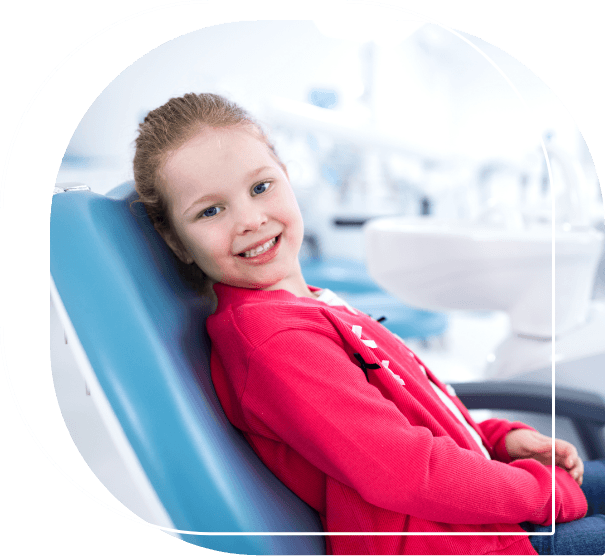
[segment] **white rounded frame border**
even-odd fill
[[[51,291],[74,352],[84,372],[91,391],[95,390],[95,400],[107,426],[112,432],[112,437],[125,463],[133,473],[139,490],[144,496],[159,523],[153,524],[127,514],[100,500],[71,478],[51,456],[36,436],[22,410],[10,377],[4,344],[4,325],[1,329],[0,338],[5,374],[13,402],[26,429],[38,448],[55,469],[73,486],[89,498],[106,509],[124,518],[144,526],[158,529],[174,536],[187,535],[232,536],[295,536],[386,535],[393,536],[392,532],[378,533],[356,532],[347,533],[335,532],[217,532],[185,531],[175,528],[143,471],[142,467],[99,384],[62,304],[51,277]],[[11,140],[4,164],[0,193],[0,210],[4,211],[4,191],[10,158],[23,123],[32,106],[44,88],[55,75],[73,56],[98,37],[121,24],[141,16],[161,10],[195,4],[206,5],[213,1],[191,0],[155,6],[123,18],[105,27],[81,43],[56,65],[40,85],[23,111]],[[527,104],[513,83],[494,61],[478,47],[454,29],[430,17],[408,9],[379,2],[359,0],[333,0],[333,3],[375,6],[409,14],[445,28],[474,49],[490,63],[506,81],[531,115]],[[552,452],[554,455],[555,421],[555,327],[554,323],[555,307],[555,238],[553,217],[552,222],[552,340],[552,420],[553,442]],[[552,171],[545,145],[535,126],[546,162],[549,181],[552,187]],[[552,516],[555,512],[555,478],[553,456],[552,469]],[[444,536],[436,533],[399,533],[403,536]],[[445,536],[490,535],[495,533],[450,533]],[[321,4],[323,0],[297,0],[300,4]],[[505,536],[524,536],[528,533],[498,533]],[[536,533],[532,535],[554,535],[555,523],[551,532]],[[222,4],[241,3],[243,0],[225,0]],[[555,211],[553,195],[552,200],[553,215]],[[263,4],[284,3],[268,1]]]

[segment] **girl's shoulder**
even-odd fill
[[[216,312],[207,319],[207,328],[212,340],[229,336],[233,341],[239,334],[252,347],[258,346],[278,333],[289,331],[303,332],[310,331],[331,336],[337,336],[338,324],[334,322],[334,316],[325,304],[309,298],[300,298],[282,290],[274,291],[258,291],[252,290],[237,292],[228,292],[226,297],[220,289],[218,295],[219,301]],[[230,288],[235,291],[242,288]]]

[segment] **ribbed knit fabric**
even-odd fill
[[[449,411],[429,383],[429,379],[447,393],[447,389],[400,340],[379,323],[360,312],[353,314],[344,307],[330,307],[313,298],[299,298],[284,290],[270,291],[252,290],[214,284],[218,299],[217,311],[207,319],[207,329],[212,340],[211,369],[213,382],[228,419],[242,432],[260,458],[286,486],[319,512],[325,532],[436,533],[432,535],[358,536],[327,536],[328,553],[339,554],[536,554],[526,536],[506,536],[506,532],[525,533],[517,524],[526,521],[545,525],[580,518],[587,512],[586,500],[580,488],[566,471],[555,467],[555,513],[552,517],[551,469],[530,458],[511,462],[504,445],[505,435],[514,428],[531,428],[521,423],[492,419],[476,424],[458,398],[448,395],[483,441],[492,459],[487,459],[462,423]],[[452,536],[447,533],[496,533],[492,535]]]

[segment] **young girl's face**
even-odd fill
[[[169,155],[161,171],[163,190],[167,203],[172,230],[162,235],[180,259],[188,263],[195,262],[211,280],[238,287],[262,289],[285,289],[297,295],[310,295],[301,273],[298,258],[303,236],[303,224],[300,211],[286,173],[264,142],[250,129],[240,125],[228,128],[206,128]]]

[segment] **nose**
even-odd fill
[[[236,230],[238,234],[252,233],[258,231],[262,225],[267,222],[268,218],[264,211],[253,202],[247,203],[239,209],[236,215]]]

